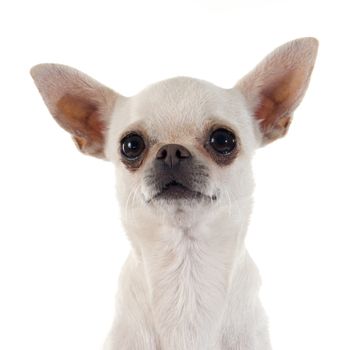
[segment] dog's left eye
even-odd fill
[[[237,142],[236,141],[236,136],[230,131],[222,128],[214,130],[210,136],[209,141],[209,142],[212,148],[218,153],[223,155],[227,155],[231,153],[231,152],[235,150]]]
[[[121,151],[124,156],[130,160],[134,160],[138,158],[143,152],[145,148],[145,144],[143,139],[140,135],[136,134],[130,134],[128,135],[122,139],[121,144]]]

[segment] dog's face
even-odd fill
[[[127,98],[116,93],[87,76],[69,67],[58,65],[40,65],[33,68],[32,75],[47,105],[59,124],[71,133],[81,152],[110,160],[116,165],[118,192],[126,221],[131,212],[134,219],[147,216],[153,219],[187,226],[199,221],[208,220],[223,211],[241,209],[245,199],[249,199],[253,188],[250,160],[255,149],[284,135],[288,129],[294,111],[300,102],[307,87],[316,56],[317,44],[316,39],[306,38],[287,43],[273,52],[232,89],[223,89],[206,82],[189,78],[175,78],[152,85],[135,96]],[[241,207],[231,208],[239,201]]]
[[[201,220],[202,215],[208,215],[207,207],[219,208],[221,204],[227,204],[238,196],[249,195],[251,190],[250,157],[256,145],[254,126],[244,105],[244,100],[242,95],[233,91],[222,89],[205,82],[189,78],[177,78],[154,84],[134,97],[124,100],[122,109],[117,109],[108,132],[106,156],[116,164],[118,179],[118,192],[123,206],[127,212],[132,213],[138,208],[165,219],[178,221],[180,216],[183,220]]]

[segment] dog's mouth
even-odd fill
[[[154,199],[177,200],[183,199],[186,200],[190,200],[197,199],[195,200],[208,199],[216,199],[209,196],[203,193],[189,188],[177,181],[173,180],[168,183],[164,185],[160,191],[152,198]]]

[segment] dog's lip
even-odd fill
[[[152,199],[199,199],[206,198],[214,200],[217,198],[214,196],[211,197],[201,192],[194,190],[191,189],[186,186],[178,181],[173,180],[168,183],[164,185],[162,189],[157,193],[154,195]]]

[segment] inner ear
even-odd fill
[[[265,138],[271,142],[276,139],[283,136],[287,133],[290,124],[292,120],[293,111],[302,96],[297,86],[301,86],[303,76],[298,74],[298,72],[294,71],[286,75],[281,79],[275,82],[270,86],[263,88],[260,94],[260,100],[254,114],[255,117],[258,121],[262,132]]]
[[[78,148],[84,153],[101,158],[105,158],[104,149],[106,132],[115,103],[120,96],[110,89],[83,73],[77,70],[67,66],[55,64],[41,64],[32,68],[31,73],[34,80],[49,110],[59,125],[71,134]]]
[[[316,39],[312,38],[302,38],[287,43],[278,48],[270,54],[254,69],[238,82],[237,87],[244,95],[250,110],[258,123],[262,138],[261,139],[263,145],[273,141],[287,133],[294,112],[300,103],[307,89],[317,54],[318,43]]]
[[[78,96],[67,94],[58,100],[57,105],[57,111],[56,120],[63,128],[72,134],[72,136],[78,147],[82,152],[97,156],[103,152],[104,138],[104,133],[106,126],[96,104],[91,101]]]

